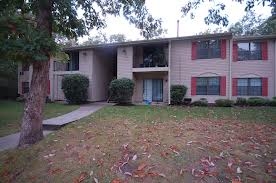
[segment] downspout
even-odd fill
[[[274,96],[276,96],[276,38],[274,41]]]
[[[168,103],[170,106],[171,102],[170,95],[171,79],[171,74],[170,76],[171,70],[171,41],[169,41],[169,45],[168,56]]]
[[[232,52],[233,48],[233,36],[229,41],[229,84],[228,86],[229,90],[228,95],[229,95],[228,97],[231,101],[232,97],[232,56],[233,50]]]

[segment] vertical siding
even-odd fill
[[[93,86],[93,75],[92,77],[93,71],[93,59],[94,51],[92,50],[84,50],[79,52],[79,72],[82,74],[87,76],[89,80],[88,96],[88,100],[92,100]]]
[[[130,47],[119,47],[117,50],[117,78],[127,78],[132,79],[133,77],[132,69],[133,67],[133,47],[129,46]]]
[[[268,97],[270,98],[274,96],[275,80],[275,70],[274,66],[275,62],[275,55],[274,51],[275,49],[274,47],[275,45],[273,41],[268,41],[268,60],[264,61],[262,60],[258,60],[242,61],[232,62],[232,77],[235,78],[257,77],[267,77],[268,79]]]
[[[207,98],[209,102],[213,103],[216,99],[223,98],[228,98],[229,84],[229,78],[228,80],[229,72],[229,40],[227,40],[226,55],[226,59],[217,58],[215,59],[199,59],[193,60],[191,59],[192,41],[186,40],[182,41],[172,41],[171,46],[171,63],[170,69],[171,85],[176,84],[183,84],[188,87],[186,97],[192,98],[192,100],[197,100],[201,98]],[[208,95],[208,96],[203,95],[191,96],[191,77],[199,77],[201,76],[203,77],[208,76],[226,76],[226,96],[212,96]]]
[[[92,77],[92,81],[90,84],[92,88],[92,101],[100,101],[107,100],[108,98],[108,90],[109,84],[112,79],[114,75],[113,70],[113,64],[114,60],[112,60],[112,58],[107,56],[104,52],[101,52],[96,50],[94,51],[93,64]]]

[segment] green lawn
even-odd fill
[[[205,182],[211,183],[218,182],[246,182],[273,182],[275,178],[276,130],[276,107],[245,108],[185,107],[129,106],[131,107],[109,106],[77,122],[73,123],[50,135],[30,148],[5,151],[0,153],[0,180],[4,182],[107,182],[117,183],[132,182]]]
[[[0,100],[0,137],[3,136],[11,134],[16,132],[19,131],[20,127],[20,122],[23,112],[23,103],[14,101],[4,100]],[[55,103],[47,103],[45,108],[44,115],[44,119],[46,119],[58,116],[72,111],[78,108],[78,106],[76,105],[66,105]]]

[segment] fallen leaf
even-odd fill
[[[147,165],[144,163],[142,163],[138,166],[137,170],[141,170],[145,168]]]
[[[94,181],[95,183],[99,183],[98,179],[94,177]]]
[[[135,154],[132,158],[132,160],[136,161],[135,160],[137,159],[137,155]]]
[[[237,167],[237,173],[239,174],[243,173],[242,172],[240,167]]]

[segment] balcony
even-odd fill
[[[162,44],[160,45],[140,46],[134,48],[133,68],[132,71],[135,72],[166,72],[169,70],[168,67],[168,48],[166,44]]]

